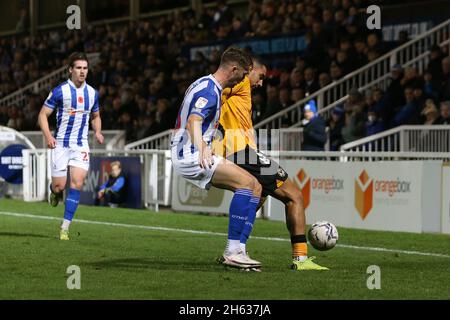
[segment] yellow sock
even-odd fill
[[[292,258],[295,259],[298,257],[306,257],[307,255],[307,244],[306,242],[303,242],[299,243],[293,243],[292,246]]]

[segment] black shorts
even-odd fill
[[[247,144],[246,148],[231,155],[227,159],[233,162],[254,176],[262,186],[262,197],[266,197],[269,195],[273,195],[274,191],[280,187],[288,178],[287,172],[276,162],[266,156],[259,151],[251,148]]]

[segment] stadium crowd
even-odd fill
[[[307,49],[288,57],[288,63],[281,67],[271,65],[271,57],[265,57],[268,67],[267,80],[263,88],[255,91],[253,96],[254,122],[258,122],[364,65],[376,59],[393,47],[409,40],[405,32],[397,43],[385,43],[378,32],[367,32],[364,15],[367,1],[355,0],[333,0],[329,7],[316,0],[280,1],[268,0],[250,1],[246,15],[242,16],[234,13],[225,1],[220,0],[216,7],[198,12],[176,10],[156,21],[140,21],[122,25],[109,25],[89,26],[82,31],[57,30],[39,33],[37,37],[21,36],[0,39],[0,98],[64,65],[66,57],[73,51],[101,52],[100,62],[91,69],[88,82],[98,88],[104,129],[126,129],[128,141],[134,141],[173,127],[178,109],[185,90],[194,79],[216,70],[220,57],[220,51],[214,51],[207,57],[199,51],[192,62],[181,52],[185,45],[204,44],[219,40],[261,37],[305,32]],[[386,92],[377,89],[365,96],[355,89],[350,92],[351,97],[345,105],[335,108],[329,122],[332,149],[337,149],[339,145],[401,124],[426,123],[448,123],[450,92],[450,57],[436,46],[426,73],[421,75],[413,68],[392,67],[392,82]],[[0,124],[20,130],[37,130],[37,114],[49,92],[30,93],[27,105],[23,107],[16,106],[0,107]]]

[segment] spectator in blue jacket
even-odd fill
[[[126,179],[122,172],[121,164],[118,160],[111,163],[111,172],[107,181],[99,187],[99,190],[97,195],[98,197],[96,200],[96,205],[102,204],[103,205],[107,205],[113,208],[120,206],[125,200],[126,194]]]
[[[327,139],[325,125],[325,121],[317,113],[317,108],[316,104],[314,100],[310,100],[304,107],[304,119],[302,123],[304,127],[303,136],[303,150],[308,151],[324,151],[324,146]]]
[[[367,118],[368,120],[365,125],[366,131],[366,136],[368,136],[376,134],[381,132],[384,131],[384,124],[382,120],[378,116],[377,112],[373,109],[369,109],[368,112]]]
[[[406,104],[399,108],[394,117],[393,122],[394,127],[407,124],[415,124],[412,119],[416,118],[416,114],[420,114],[420,107],[414,97],[414,89],[411,87],[406,87],[404,91],[405,95]]]

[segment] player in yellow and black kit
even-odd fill
[[[215,141],[214,150],[250,173],[257,178],[263,189],[262,197],[259,203],[260,207],[265,199],[269,195],[283,202],[285,206],[287,227],[291,235],[292,253],[292,268],[298,270],[327,270],[328,268],[322,267],[313,262],[313,258],[307,258],[307,242],[305,234],[306,224],[305,213],[301,191],[294,182],[288,179],[288,174],[274,161],[258,151],[252,120],[251,89],[262,86],[266,73],[266,68],[259,58],[254,57],[252,69],[242,82],[229,89],[222,90],[222,107],[219,127],[223,138]],[[245,246],[252,229],[256,214],[243,223],[240,245],[242,251],[246,252]]]

